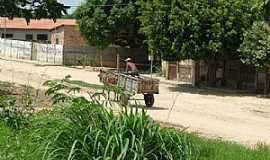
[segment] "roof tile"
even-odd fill
[[[13,18],[12,20],[7,18],[1,17],[0,18],[0,28],[15,29],[28,29],[47,30],[51,30],[58,27],[65,25],[74,26],[76,25],[76,20],[74,19],[57,19],[56,23],[51,19],[42,19],[38,20],[34,19],[31,19],[29,24],[27,26],[26,20],[23,18]]]

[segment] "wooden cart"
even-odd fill
[[[127,103],[130,97],[135,95],[138,94],[143,94],[144,96],[145,105],[148,107],[152,107],[154,104],[155,99],[154,98],[154,94],[159,94],[159,80],[143,76],[138,76],[134,77],[129,75],[115,72],[109,72],[101,71],[99,77],[100,77],[100,81],[104,83],[108,83],[114,85],[116,85],[121,88],[124,89],[126,97],[121,97],[120,99],[123,104]]]

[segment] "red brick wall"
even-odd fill
[[[74,46],[83,45],[87,44],[87,43],[86,39],[82,36],[78,28],[76,27],[78,26],[64,26],[64,45],[67,46]]]

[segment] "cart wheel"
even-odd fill
[[[155,99],[154,100],[154,95],[152,94],[146,94],[144,95],[145,105],[148,107],[153,107]]]
[[[122,94],[120,97],[120,104],[123,106],[127,106],[130,98],[129,95]]]

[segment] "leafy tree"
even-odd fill
[[[138,47],[142,46],[143,35],[138,32],[140,27],[140,23],[137,17],[139,14],[139,7],[136,3],[136,0],[87,0],[76,12],[76,16],[78,20],[80,30],[89,42],[91,44],[99,48],[103,49],[112,44],[123,46],[134,47]]]
[[[226,56],[229,53],[236,53],[237,50],[242,42],[243,36],[243,32],[252,26],[253,21],[261,18],[261,8],[258,1],[253,0],[249,1],[241,0],[207,0],[209,1],[201,0],[152,0],[150,1],[142,1],[142,15],[140,18],[142,25],[142,30],[146,37],[146,42],[151,52],[162,55],[163,58],[167,60],[196,59],[204,59],[222,57]]]
[[[239,50],[240,51],[241,59],[243,63],[249,65],[253,65],[257,70],[261,71],[265,71],[265,85],[264,92],[266,93],[268,92],[269,82],[269,76],[268,72],[270,63],[270,28],[268,24],[264,22],[257,22],[251,27],[253,28],[245,32],[244,36],[244,40]]]
[[[270,0],[265,0],[263,4],[262,2],[263,5],[264,11],[264,17],[266,21],[270,21]]]
[[[270,61],[270,29],[269,25],[263,22],[257,22],[251,27],[253,28],[245,32],[244,36],[244,40],[239,50],[240,51],[241,59],[244,64],[252,65],[256,67],[259,70],[267,69],[269,67]]]
[[[67,14],[66,9],[68,9],[68,7],[67,7],[62,4],[57,2],[57,0],[1,0],[0,3],[0,16],[5,17],[13,18],[14,17],[24,17],[28,21],[28,23],[31,18],[38,18],[36,19],[45,18],[50,18],[54,20],[55,20],[60,17],[64,14]]]
[[[161,55],[163,59],[173,59],[175,60],[180,58],[178,53],[176,55],[172,47],[173,39],[174,35],[175,34],[169,31],[170,24],[171,2],[170,0],[166,1],[156,0],[142,1],[144,0],[141,1],[142,11],[142,15],[139,17],[141,22],[141,30],[145,35],[145,41],[148,46],[148,48],[152,54],[156,54]]]

